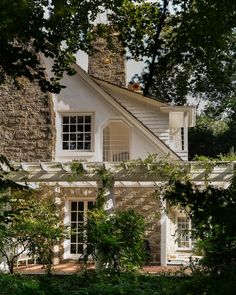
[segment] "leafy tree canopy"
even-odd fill
[[[144,94],[150,94],[166,101],[181,104],[185,103],[188,96],[214,101],[214,108],[220,104],[225,109],[232,109],[235,86],[235,52],[236,40],[235,36],[236,20],[236,4],[234,0],[159,0],[153,1],[135,0],[123,0],[107,1],[95,0],[91,1],[65,0],[17,0],[2,0],[0,4],[0,61],[0,83],[9,75],[14,77],[24,75],[31,80],[35,79],[39,80],[43,90],[59,92],[62,86],[58,82],[64,71],[69,74],[73,74],[70,64],[75,61],[74,54],[80,49],[88,52],[91,48],[91,41],[98,36],[107,36],[112,28],[121,32],[124,45],[127,46],[133,58],[146,61],[146,69],[141,78],[144,85]],[[36,54],[40,52],[47,57],[55,58],[53,70],[56,76],[49,82],[44,77],[44,73]],[[111,26],[99,25],[94,31],[94,24],[98,14],[106,11]]]
[[[41,86],[43,90],[49,90],[55,92],[59,92],[61,88],[59,81],[64,71],[68,74],[74,74],[70,64],[75,61],[75,53],[80,49],[85,51],[89,50],[91,41],[97,36],[102,34],[103,31],[99,26],[95,32],[94,27],[94,22],[98,14],[106,10],[116,13],[118,8],[123,4],[122,0],[109,1],[92,0],[94,1],[62,0],[0,0],[0,7],[0,83],[4,81],[7,76],[15,77],[23,75],[31,80],[39,80]],[[55,76],[50,82],[46,80],[42,67],[39,62],[37,53],[43,53],[46,57],[50,57],[54,59],[54,64],[53,69]]]
[[[226,106],[231,109],[232,98],[235,98],[235,71],[236,67],[235,52],[236,40],[235,36],[236,20],[236,2],[232,0],[157,0],[150,3],[146,1],[126,1],[126,5],[121,6],[117,15],[112,18],[125,38],[124,42],[128,46],[132,56],[137,59],[146,61],[146,69],[141,78],[144,85],[144,94],[149,94],[166,101],[181,104],[186,103],[188,95],[200,99],[208,100],[214,103],[214,108],[220,104],[225,111]]]
[[[216,120],[213,113],[211,115],[204,113],[197,118],[197,125],[189,130],[189,158],[192,159],[196,156],[204,156],[221,159],[223,160],[222,155],[229,155],[225,159],[229,160],[236,157],[235,153],[236,149],[236,121],[233,117],[222,120]]]

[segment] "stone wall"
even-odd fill
[[[50,161],[53,159],[54,143],[54,117],[51,96],[48,94],[42,92],[36,83],[32,83],[28,80],[24,78],[19,78],[17,87],[10,79],[4,85],[0,85],[0,153],[6,156],[10,160],[20,162],[29,162]]]
[[[116,200],[116,206],[118,210],[125,210],[131,208],[135,210],[143,216],[144,216],[147,225],[147,229],[145,235],[147,243],[147,253],[149,257],[147,263],[151,264],[156,265],[160,264],[160,241],[161,237],[160,218],[161,207],[157,199],[153,189],[149,188],[140,188],[120,188],[115,190]]]
[[[152,188],[115,188],[116,208],[118,210],[125,210],[129,208],[132,208],[142,215],[143,215],[147,224],[147,229],[145,234],[145,238],[148,242],[148,246],[149,256],[146,263],[153,264],[160,264],[160,240],[161,236],[160,227],[160,206]],[[60,207],[61,216],[61,220],[67,223],[69,222],[69,212],[65,212],[65,202],[69,200],[96,200],[97,190],[96,188],[85,188],[73,187],[67,188],[65,187],[56,192],[56,186],[54,187],[44,187],[44,193],[49,197],[55,198]],[[57,251],[55,251],[55,258],[58,262],[62,262],[64,260],[63,255],[64,251],[69,251],[68,249],[64,249],[63,241],[58,247]]]
[[[93,44],[93,50],[94,50],[93,54],[89,56],[88,63],[88,74],[92,76],[103,80],[117,85],[122,87],[126,87],[126,64],[124,50],[117,38],[114,36],[113,40],[113,45],[112,50],[108,48],[107,43],[103,38],[98,38]]]

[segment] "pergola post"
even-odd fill
[[[167,255],[168,231],[168,217],[166,211],[166,201],[162,200],[161,199],[162,204],[162,208],[160,224],[161,224],[161,244],[160,242],[161,249],[160,258],[160,262],[162,266],[166,266],[167,264]]]

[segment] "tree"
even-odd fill
[[[38,191],[39,196],[33,200],[34,204],[31,208],[30,217],[28,221],[27,228],[25,229],[30,239],[28,243],[28,250],[30,255],[37,258],[39,262],[43,264],[46,268],[46,273],[50,276],[53,263],[54,251],[55,246],[59,245],[61,241],[67,237],[69,232],[62,223],[58,206],[52,198],[45,196],[43,196],[41,191]]]
[[[171,206],[177,206],[186,212],[192,221],[193,227],[192,235],[196,240],[196,246],[203,252],[203,258],[201,263],[209,271],[214,274],[222,274],[231,269],[235,270],[236,250],[236,233],[235,229],[236,225],[235,217],[236,211],[236,174],[234,174],[230,187],[226,189],[215,188],[208,186],[203,190],[194,185],[190,181],[185,182],[177,181],[172,183],[166,193],[165,198]]]
[[[198,99],[210,100],[216,106],[222,104],[230,106],[230,102],[235,95],[235,73],[236,65],[235,56],[236,40],[235,36],[236,18],[236,3],[232,0],[223,1],[219,0],[158,0],[151,3],[139,1],[128,2],[119,8],[119,13],[111,18],[122,33],[124,41],[134,58],[146,61],[146,69],[141,78],[143,83],[145,95],[150,95],[168,102],[173,102],[179,104],[184,104],[189,96]]]
[[[2,217],[0,221],[0,252],[5,259],[9,267],[10,272],[13,273],[16,260],[21,254],[26,253],[30,256],[37,258],[40,262],[44,264],[48,273],[51,272],[53,253],[54,253],[54,246],[59,244],[60,241],[65,237],[67,233],[63,225],[61,225],[57,206],[53,200],[42,196],[38,197],[41,192],[36,192],[26,187],[21,189],[1,191],[0,201]]]
[[[56,204],[54,199],[43,194],[42,189],[37,191],[16,183],[9,178],[10,170],[14,170],[5,157],[1,156],[0,159],[0,253],[6,260],[8,266],[11,273],[13,273],[15,263],[18,257],[25,252],[26,253],[40,260],[46,267],[47,273],[50,275],[54,250],[54,246],[59,244],[60,241],[67,236],[68,232],[61,223],[58,206]]]
[[[133,210],[131,209],[124,211],[118,211],[113,214],[108,216],[103,209],[95,208],[88,213],[87,222],[82,230],[82,234],[86,231],[87,241],[87,248],[84,254],[86,260],[90,254],[96,261],[96,270],[103,270],[107,268],[116,271],[127,271],[139,269],[144,259],[144,235],[145,225],[144,218]]]
[[[16,224],[12,222],[16,216],[15,215],[10,207],[9,202],[10,191],[11,189],[19,191],[23,191],[24,187],[12,181],[8,177],[9,171],[14,170],[13,168],[5,157],[1,155],[0,158],[0,250],[1,256],[5,258],[10,271],[13,272],[14,263],[17,257],[25,250],[23,243],[25,240],[25,235],[19,231],[20,223]],[[21,210],[18,206],[16,212],[19,218]],[[21,248],[21,250],[17,252],[15,248]],[[18,240],[15,239],[15,235],[18,235]],[[14,199],[15,203],[18,201]]]
[[[204,113],[197,117],[197,122],[196,127],[189,129],[189,158],[192,159],[197,156],[205,156],[213,158],[223,159],[222,155],[229,155],[228,160],[232,159],[233,153],[235,157],[236,145],[236,125],[235,119],[231,118],[225,118],[221,120],[216,120],[216,118],[208,113],[204,112]]]
[[[3,258],[5,258],[7,264],[9,268],[10,273],[13,273],[14,266],[17,259],[20,255],[27,251],[29,244],[30,237],[27,229],[29,222],[29,215],[30,210],[27,206],[32,207],[31,192],[26,190],[18,190],[11,194],[9,190],[2,194],[0,199],[2,216],[1,223],[0,238],[1,236],[0,248],[0,252]]]
[[[91,48],[91,42],[99,36],[108,38],[113,30],[119,31],[123,44],[128,48],[132,58],[146,61],[146,70],[141,77],[144,87],[144,94],[180,104],[185,103],[188,96],[210,100],[216,106],[222,105],[232,110],[232,101],[235,91],[235,52],[236,40],[235,36],[236,18],[236,5],[234,0],[223,1],[219,0],[160,0],[149,2],[142,0],[91,1],[65,0],[50,1],[46,0],[11,1],[2,0],[0,4],[0,40],[1,44],[0,55],[0,81],[4,81],[7,75],[15,77],[23,75],[31,80],[35,79],[39,81],[43,90],[59,92],[62,86],[58,83],[64,72],[72,75],[75,71],[69,66],[76,60],[74,55],[79,49],[89,52]],[[55,76],[50,81],[46,80],[43,69],[38,59],[37,52],[54,59],[53,69]],[[97,15],[105,11],[108,14],[109,24],[96,24],[96,30],[94,26]]]
[[[1,0],[0,5],[0,83],[5,81],[8,75],[14,78],[21,76],[25,76],[31,80],[37,80],[44,91],[49,90],[55,92],[59,92],[62,86],[59,81],[65,71],[69,76],[75,72],[70,65],[75,62],[75,58],[74,54],[80,49],[87,52],[91,49],[90,45],[92,40],[98,36],[104,34],[103,26],[98,25],[96,31],[94,28],[94,22],[99,13],[108,10],[117,13],[117,8],[121,6],[125,1],[118,0],[114,1],[103,1],[97,0],[93,1],[63,0],[17,0]],[[39,60],[38,53],[54,59],[53,71],[55,75],[49,82],[45,77],[44,70]]]

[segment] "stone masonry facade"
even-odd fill
[[[159,202],[156,197],[155,190],[151,188],[116,188],[115,191],[116,206],[116,210],[125,210],[131,208],[136,211],[144,217],[147,227],[145,235],[146,244],[147,258],[146,263],[149,264],[156,265],[160,264],[160,240],[161,236],[160,227],[160,213],[161,211]],[[63,221],[66,217],[64,209],[65,209],[65,202],[69,200],[96,200],[97,190],[96,188],[78,188],[80,187],[61,188],[59,193],[55,193],[55,188],[51,188],[47,187],[47,194],[57,198],[59,201],[61,213],[61,218]],[[59,248],[59,253],[55,253],[59,260],[59,261],[63,261],[63,253],[65,250],[62,243]]]
[[[160,252],[161,226],[160,228],[161,207],[156,195],[155,190],[151,188],[144,188],[140,187],[134,188],[124,188],[115,189],[116,204],[117,210],[126,210],[132,208],[137,212],[144,217],[146,224],[146,230],[145,235],[146,245],[145,243],[146,251],[146,264],[159,265],[160,263]]]
[[[12,161],[23,162],[39,162],[52,161],[53,159],[54,141],[54,116],[52,104],[51,95],[47,93],[43,93],[40,88],[36,83],[32,83],[25,78],[18,78],[18,86],[9,79],[4,85],[0,85],[0,153]]]
[[[93,54],[90,55],[88,61],[88,74],[94,77],[117,85],[121,87],[126,87],[126,64],[124,48],[121,45],[116,36],[115,35],[112,39],[113,44],[112,49],[108,49],[106,40],[99,38],[93,43]]]

